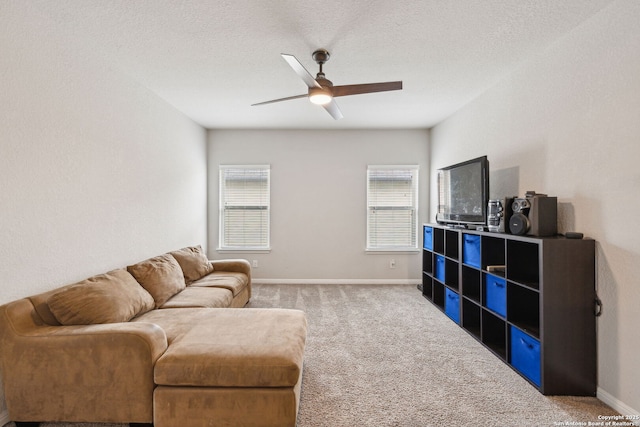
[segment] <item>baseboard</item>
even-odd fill
[[[344,285],[416,285],[422,282],[418,279],[266,279],[252,278],[252,283],[259,284],[295,284],[310,285],[321,284]]]
[[[9,414],[7,410],[2,411],[4,412],[0,412],[0,426],[3,426],[7,424],[11,421],[9,417]]]
[[[640,412],[632,408],[609,393],[602,389],[603,388],[597,387],[597,398],[606,404],[610,406],[619,413],[624,416],[640,416]],[[640,426],[640,420],[620,420],[622,421],[633,422],[633,425]]]

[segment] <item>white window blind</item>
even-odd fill
[[[220,166],[220,200],[219,204],[220,212],[219,216],[220,220],[220,249],[230,249],[245,250],[258,249],[262,250],[269,249],[270,230],[270,167],[264,165],[252,166]]]
[[[418,166],[369,166],[367,172],[367,250],[412,250],[417,248]]]

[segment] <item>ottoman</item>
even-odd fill
[[[231,426],[295,426],[300,396],[307,325],[303,311],[284,309],[246,309],[175,310],[175,315],[190,317],[168,327],[168,349],[156,362],[154,370],[154,427]],[[165,313],[173,310],[155,310]]]

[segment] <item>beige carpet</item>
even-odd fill
[[[405,427],[456,426],[555,426],[597,422],[599,415],[614,415],[614,411],[595,398],[544,396],[424,299],[415,286],[345,285],[255,285],[250,307],[274,307],[299,308],[307,312],[309,327],[298,427],[400,426]],[[48,427],[94,427],[100,424],[42,424]]]
[[[395,426],[411,427],[440,426],[555,426],[598,421],[598,415],[611,415],[617,413],[595,398],[563,397],[545,397],[421,296],[415,286],[342,285],[263,285],[255,287],[251,307],[286,307],[303,309],[307,312],[309,327],[298,427]]]

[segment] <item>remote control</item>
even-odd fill
[[[565,235],[566,238],[571,239],[582,239],[583,237],[583,233],[577,232],[566,232]]]

